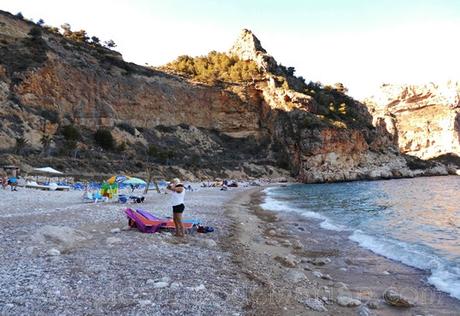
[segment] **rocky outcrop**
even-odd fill
[[[394,142],[399,148],[402,153],[415,156],[424,159],[429,159],[448,154],[460,155],[460,83],[449,82],[442,84],[430,84],[421,86],[399,85],[383,85],[378,94],[366,100],[370,111],[373,116],[374,124],[378,123],[384,125],[389,133],[393,135]]]
[[[177,75],[124,62],[119,54],[97,45],[75,42],[60,35],[39,28],[34,24],[0,11],[0,95],[0,112],[2,119],[0,130],[0,150],[12,151],[18,137],[23,137],[31,148],[29,157],[23,158],[30,163],[39,162],[44,134],[54,136],[51,151],[56,159],[62,158],[63,169],[91,169],[109,173],[140,170],[153,161],[161,175],[180,175],[187,178],[264,176],[283,177],[287,172],[304,182],[323,182],[419,175],[426,171],[411,171],[394,144],[394,136],[383,118],[372,127],[370,115],[362,104],[339,91],[314,85],[307,86],[303,79],[295,77],[293,68],[285,68],[269,55],[252,32],[244,30],[228,53],[244,60],[254,60],[260,68],[261,76],[252,82],[238,83],[199,84]],[[110,129],[118,146],[110,151],[102,151],[93,140],[94,131],[100,128]],[[62,127],[71,124],[79,129],[82,138],[68,151],[69,141],[63,138]]]
[[[273,71],[277,66],[275,59],[270,55],[267,52],[262,46],[260,40],[249,30],[243,29],[234,44],[229,51],[229,55],[233,55],[243,60],[250,60],[255,61],[258,66],[262,71],[267,72]]]

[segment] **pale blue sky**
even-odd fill
[[[161,65],[183,54],[196,55],[205,54],[211,50],[225,51],[230,47],[242,28],[249,28],[257,35],[266,49],[282,64],[295,67],[298,74],[309,80],[327,83],[342,82],[350,88],[350,93],[359,98],[367,96],[382,83],[420,83],[433,81],[460,80],[460,46],[458,39],[460,32],[460,0],[378,0],[331,0],[313,1],[287,0],[281,1],[205,0],[201,1],[185,0],[117,1],[99,0],[62,1],[54,0],[0,0],[0,9],[14,13],[21,11],[25,17],[35,20],[43,18],[47,24],[58,26],[65,22],[70,23],[73,29],[86,29],[90,35],[96,35],[103,39],[114,39],[125,59],[141,64]]]

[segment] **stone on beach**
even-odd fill
[[[52,248],[47,251],[47,255],[52,256],[59,256],[61,253],[58,249],[54,248]]]
[[[287,280],[293,283],[297,283],[303,281],[308,281],[308,279],[304,273],[302,271],[298,270],[294,270],[290,269],[285,275],[286,280]]]
[[[278,245],[278,242],[275,240],[268,239],[270,240],[266,240],[265,243],[267,245],[275,246]]]
[[[381,307],[382,303],[380,300],[372,300],[368,301],[366,305],[371,309],[379,309]]]
[[[332,280],[332,277],[328,274],[324,274],[320,277],[323,279],[328,280]]]
[[[292,268],[297,266],[298,262],[294,256],[290,255],[285,255],[287,256],[276,256],[274,259],[282,264],[283,266]]]
[[[199,286],[193,287],[188,287],[187,289],[191,290],[192,291],[202,291],[206,289],[207,288],[203,285],[205,284],[200,284]]]
[[[322,312],[326,312],[327,310],[324,305],[324,304],[320,299],[314,298],[307,298],[303,303],[310,309],[315,311]]]
[[[313,271],[312,273],[315,277],[320,278],[324,277],[323,276],[323,274],[321,272],[317,271]]]
[[[365,305],[361,305],[358,310],[358,316],[372,316],[373,314]]]
[[[172,284],[171,282],[170,288],[173,289],[180,289],[178,288],[182,287],[182,283],[180,282],[173,282]]]
[[[308,260],[308,262],[314,265],[318,266],[322,266],[327,264],[331,262],[331,260],[330,259],[326,257],[327,258],[316,258]]]
[[[415,304],[412,302],[410,300],[394,290],[390,289],[389,289],[387,290],[386,290],[383,296],[384,299],[386,303],[393,306],[402,307],[413,307]]]
[[[271,229],[269,230],[268,230],[267,234],[270,236],[275,236],[277,233],[275,229]]]
[[[292,247],[297,250],[303,249],[304,246],[303,245],[299,240],[294,240],[292,243]]]
[[[119,228],[114,228],[113,230],[112,228],[110,232],[115,234],[116,233],[120,233],[121,231],[121,229]]]
[[[152,303],[152,301],[150,300],[140,300],[138,301],[139,305],[141,305],[143,307],[149,305],[153,304]]]
[[[168,282],[161,281],[153,283],[153,287],[157,289],[165,288],[169,286],[169,283]]]
[[[348,307],[353,307],[361,305],[361,301],[360,301],[356,299],[345,296],[338,296],[336,299],[337,304],[341,306]]]
[[[290,247],[292,245],[290,241],[288,240],[283,240],[282,242],[281,240],[281,245],[284,247]]]

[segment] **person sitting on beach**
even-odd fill
[[[172,191],[171,201],[173,212],[173,220],[175,225],[176,231],[176,237],[184,237],[185,233],[182,223],[182,215],[185,208],[184,202],[185,192],[184,186],[178,178],[174,178],[167,187],[168,190]]]

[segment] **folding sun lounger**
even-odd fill
[[[156,216],[146,211],[137,208],[136,212],[140,214],[146,218],[153,221],[161,221],[165,223],[160,226],[161,229],[175,229],[175,225],[173,220],[169,218],[167,219],[163,219]],[[189,219],[187,220],[183,220],[183,225],[184,229],[191,230],[192,228],[200,223],[198,220]]]
[[[149,219],[144,216],[135,210],[128,208],[125,211],[125,212],[128,218],[129,225],[132,227],[137,227],[141,232],[148,233],[153,233],[157,232],[160,228],[162,226],[166,224],[166,221],[162,220],[155,220]]]

